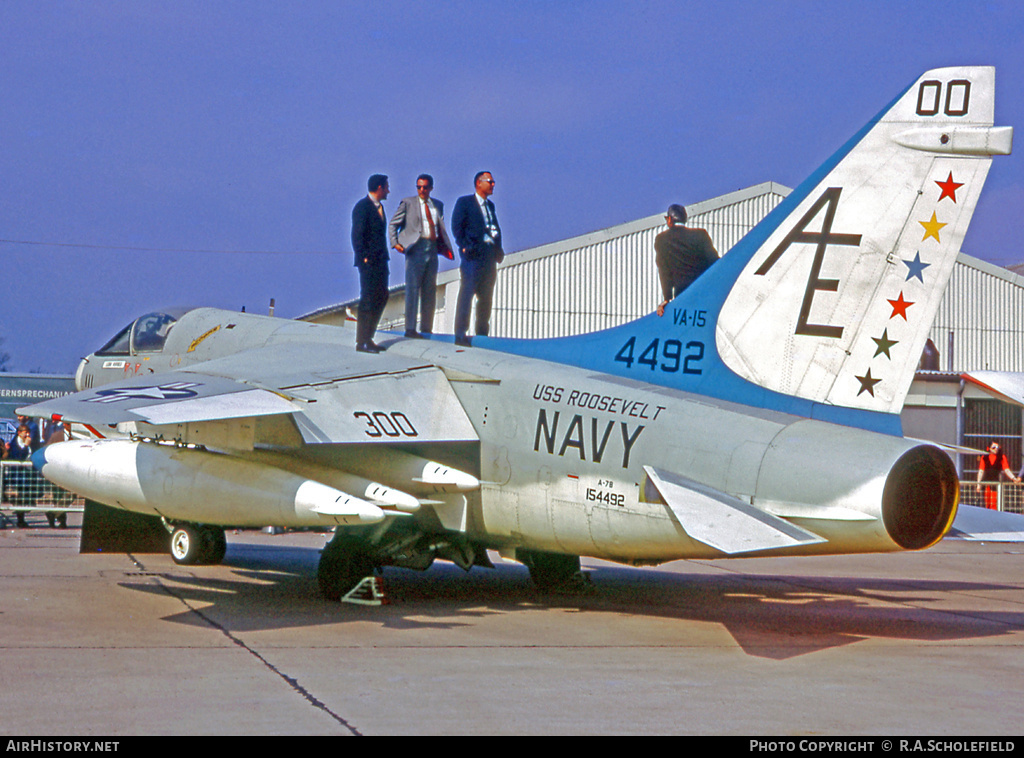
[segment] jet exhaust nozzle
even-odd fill
[[[897,460],[887,476],[882,497],[882,520],[888,535],[901,547],[910,550],[927,548],[939,541],[950,528],[956,515],[959,498],[959,485],[956,470],[948,456],[935,446],[921,445],[908,451]]]

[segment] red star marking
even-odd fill
[[[889,302],[893,309],[890,319],[900,315],[905,321],[907,320],[906,311],[915,302],[904,301],[902,290],[897,300],[886,300]]]
[[[957,189],[963,185],[963,183],[957,183],[953,181],[952,175],[950,171],[947,179],[943,182],[936,181],[935,183],[940,187],[941,191],[939,202],[944,198],[949,197],[956,204],[956,198],[955,193]]]

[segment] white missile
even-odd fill
[[[411,514],[419,510],[421,506],[419,499],[408,493],[380,482],[306,460],[269,451],[252,451],[244,454],[245,459],[283,469],[343,491],[352,493],[383,508],[394,509],[402,513]]]
[[[168,520],[239,526],[309,526],[331,524],[364,524],[382,521],[386,515],[378,506],[330,486],[275,467],[222,454],[155,443],[124,440],[85,440],[50,444],[33,454],[33,461],[45,479],[89,499],[134,512],[164,516]]]
[[[366,482],[364,486],[359,489],[368,500],[385,507],[393,507],[399,511],[406,513],[414,513],[420,509],[421,505],[419,499],[409,494],[383,484],[352,475],[346,475],[354,481]]]
[[[343,468],[367,477],[378,477],[391,484],[420,495],[454,492],[462,493],[480,489],[480,481],[476,476],[448,465],[390,448],[382,448],[374,451],[373,456],[359,455],[345,456],[339,460]]]
[[[437,492],[466,492],[480,489],[479,479],[471,474],[449,466],[433,461],[424,461],[419,471],[419,476],[413,477],[413,481],[417,482]]]

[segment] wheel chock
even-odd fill
[[[389,603],[383,589],[381,578],[373,576],[366,576],[356,586],[341,598],[341,602],[372,606],[378,606]]]

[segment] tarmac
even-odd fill
[[[20,736],[217,735],[502,735],[595,734],[797,736],[832,735],[915,736],[1020,735],[1024,670],[1024,546],[947,540],[928,551],[882,555],[677,562],[643,570],[585,559],[589,588],[569,594],[541,594],[518,563],[466,572],[440,561],[427,572],[386,569],[383,582],[389,603],[376,607],[327,602],[317,596],[315,566],[328,534],[229,532],[226,560],[219,566],[181,567],[167,555],[78,554],[78,514],[60,531],[35,514],[29,528],[0,531],[0,709],[3,734]]]

